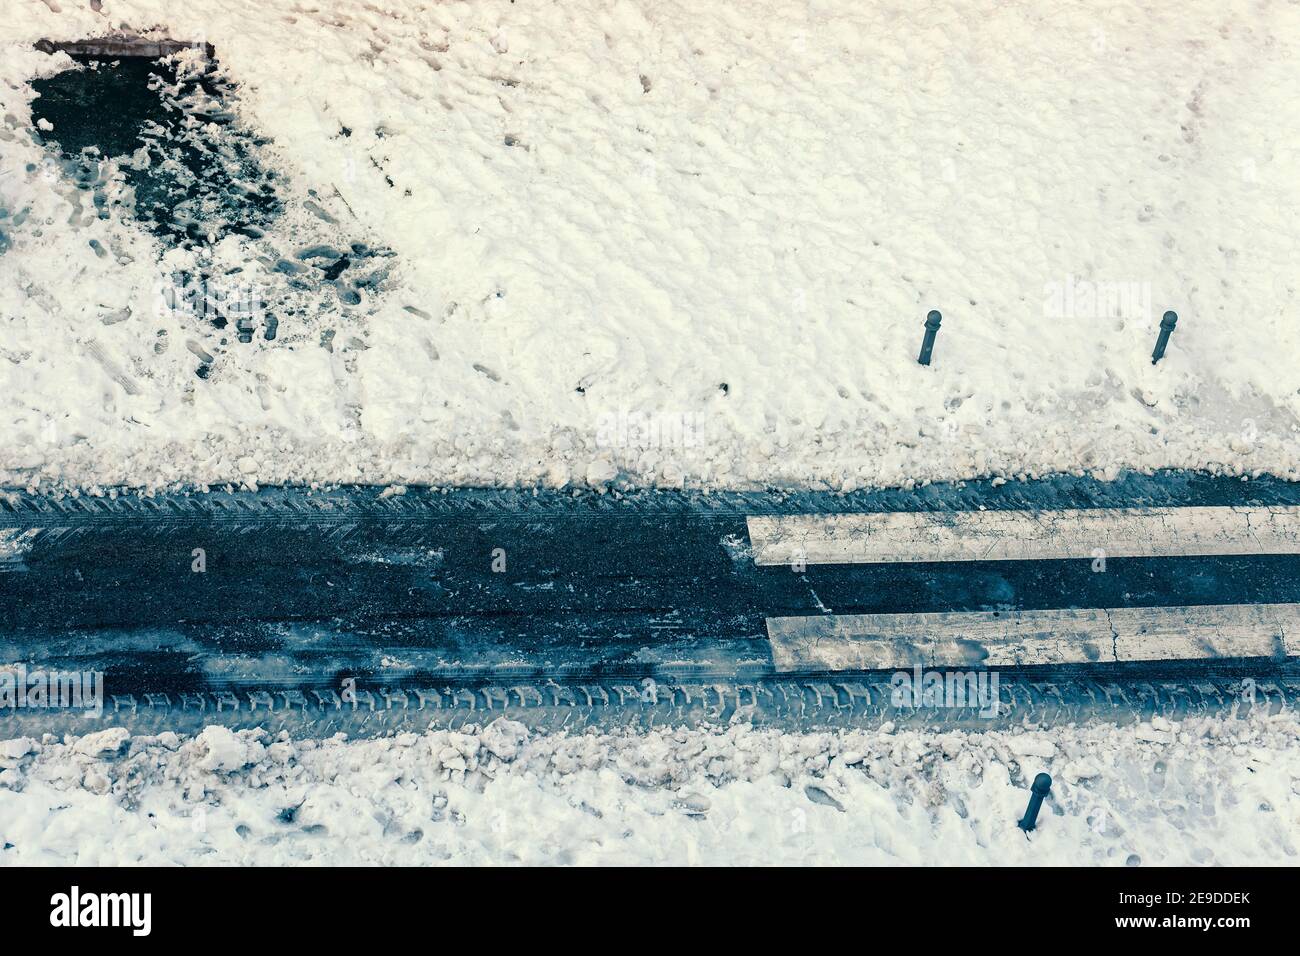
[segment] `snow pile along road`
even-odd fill
[[[1009,6],[986,0],[714,4],[581,0],[552,4],[333,0],[317,3],[12,0],[0,34],[0,484],[37,487],[277,481],[858,487],[991,474],[1179,466],[1295,475],[1300,376],[1296,267],[1300,109],[1294,90],[1300,7],[1239,1]],[[103,206],[50,161],[61,130],[33,123],[31,82],[73,65],[31,48],[38,38],[78,39],[119,29],[214,43],[240,124],[270,139],[259,160],[282,178],[286,207],[310,212],[337,250],[356,242],[393,252],[383,281],[318,312],[306,306],[278,315],[280,335],[243,344],[227,329],[161,308],[160,282],[197,264],[133,222],[123,183],[125,156],[101,165]],[[204,268],[250,280],[306,249],[290,215],[260,238],[225,237]],[[927,309],[945,312],[932,368],[914,363]],[[1159,315],[1170,307],[1182,317],[1164,362],[1149,363]]]
[[[930,734],[892,729],[787,735],[746,726],[640,733],[530,736],[522,725],[501,720],[482,728],[365,740],[294,740],[212,726],[195,738],[135,737],[113,729],[63,742],[25,738],[0,744],[0,863],[127,864],[369,863],[688,864],[1069,864],[1092,865],[1278,864],[1295,862],[1300,811],[1300,724],[1293,715],[1006,732]],[[1034,775],[1051,772],[1054,787],[1032,836],[1016,829]]]

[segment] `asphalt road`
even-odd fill
[[[1081,478],[1005,484],[978,483],[851,495],[639,493],[631,496],[462,490],[382,496],[380,488],[346,488],[324,493],[286,488],[184,495],[57,500],[13,493],[0,497],[0,661],[35,668],[103,671],[108,693],[125,700],[178,699],[260,688],[282,693],[339,688],[443,688],[442,707],[464,688],[483,705],[481,687],[597,684],[605,689],[696,684],[733,687],[795,676],[775,674],[766,621],[772,617],[1300,602],[1300,554],[1113,558],[1099,572],[1091,560],[1011,561],[759,566],[745,524],[749,516],[870,512],[1300,504],[1300,489],[1285,483],[1166,474],[1105,484]],[[1130,687],[1149,681],[1287,680],[1293,671],[1289,662],[1211,660],[1057,668],[1051,674]],[[1026,679],[1049,672],[1027,667],[1004,678]]]

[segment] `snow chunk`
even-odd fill
[[[36,750],[36,741],[29,737],[20,737],[10,740],[0,741],[0,759],[7,759],[11,760],[20,758]]]
[[[1137,726],[1134,732],[1135,738],[1142,741],[1154,743],[1167,743],[1171,741],[1172,737],[1171,733],[1161,729],[1151,724],[1144,723]]]
[[[499,718],[486,727],[481,735],[481,743],[491,753],[503,760],[512,760],[518,756],[529,735],[527,728],[522,723],[503,718]]]
[[[84,736],[78,739],[73,746],[74,752],[90,756],[101,757],[119,751],[131,736],[125,728],[111,728]]]
[[[618,470],[611,462],[605,459],[596,459],[589,464],[586,471],[586,480],[590,486],[595,487],[611,483],[617,476]]]
[[[1069,763],[1061,772],[1060,776],[1067,781],[1075,782],[1081,780],[1097,778],[1101,775],[1101,767],[1095,760],[1086,757],[1080,760]]]
[[[248,742],[227,728],[215,725],[206,728],[197,739],[198,744],[206,750],[205,755],[196,763],[200,769],[213,772],[227,772],[239,770],[260,757],[263,749],[260,744],[256,746],[256,753]]]
[[[1008,738],[1007,744],[1012,753],[1018,756],[1035,757],[1046,759],[1052,759],[1056,754],[1056,745],[1044,736],[1037,734],[1025,733]]]

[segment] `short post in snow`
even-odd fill
[[[933,310],[928,313],[925,323],[925,334],[917,363],[926,366],[930,365],[932,351],[936,336],[941,324],[942,315],[938,310]]]
[[[1035,778],[1031,788],[1031,796],[1024,817],[1018,822],[1018,826],[1027,833],[1034,830],[1043,799],[1049,793],[1052,781],[1050,776],[1046,773],[1039,773]]]
[[[1176,325],[1179,316],[1173,311],[1166,311],[1162,317],[1158,339],[1152,355],[1152,364],[1156,365],[1164,355],[1170,337]]]

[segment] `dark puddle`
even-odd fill
[[[286,179],[259,160],[259,153],[272,142],[240,122],[236,114],[237,88],[221,73],[216,58],[185,53],[161,58],[70,54],[78,67],[34,81],[33,121],[45,141],[58,149],[61,171],[81,189],[91,193],[98,218],[107,219],[117,207],[171,246],[195,252],[195,268],[173,273],[163,294],[166,306],[216,331],[219,341],[209,341],[195,373],[204,380],[210,377],[232,332],[243,343],[282,337],[286,328],[297,341],[333,341],[334,328],[314,328],[362,314],[367,297],[379,294],[387,278],[391,251],[348,239],[317,190],[308,190],[308,198],[294,202]],[[232,235],[249,244],[243,264],[233,269],[214,266],[210,247]]]
[[[211,62],[181,68],[169,61],[130,57],[111,61],[84,55],[72,57],[82,67],[34,81],[33,119],[54,126],[46,138],[57,143],[66,163],[65,168],[83,187],[95,190],[97,208],[107,205],[101,167],[103,159],[120,158],[124,180],[134,193],[134,212],[137,219],[170,244],[186,246],[216,242],[233,233],[258,239],[283,210],[276,175],[262,166],[255,153],[269,141],[242,127],[227,107],[234,93]]]

